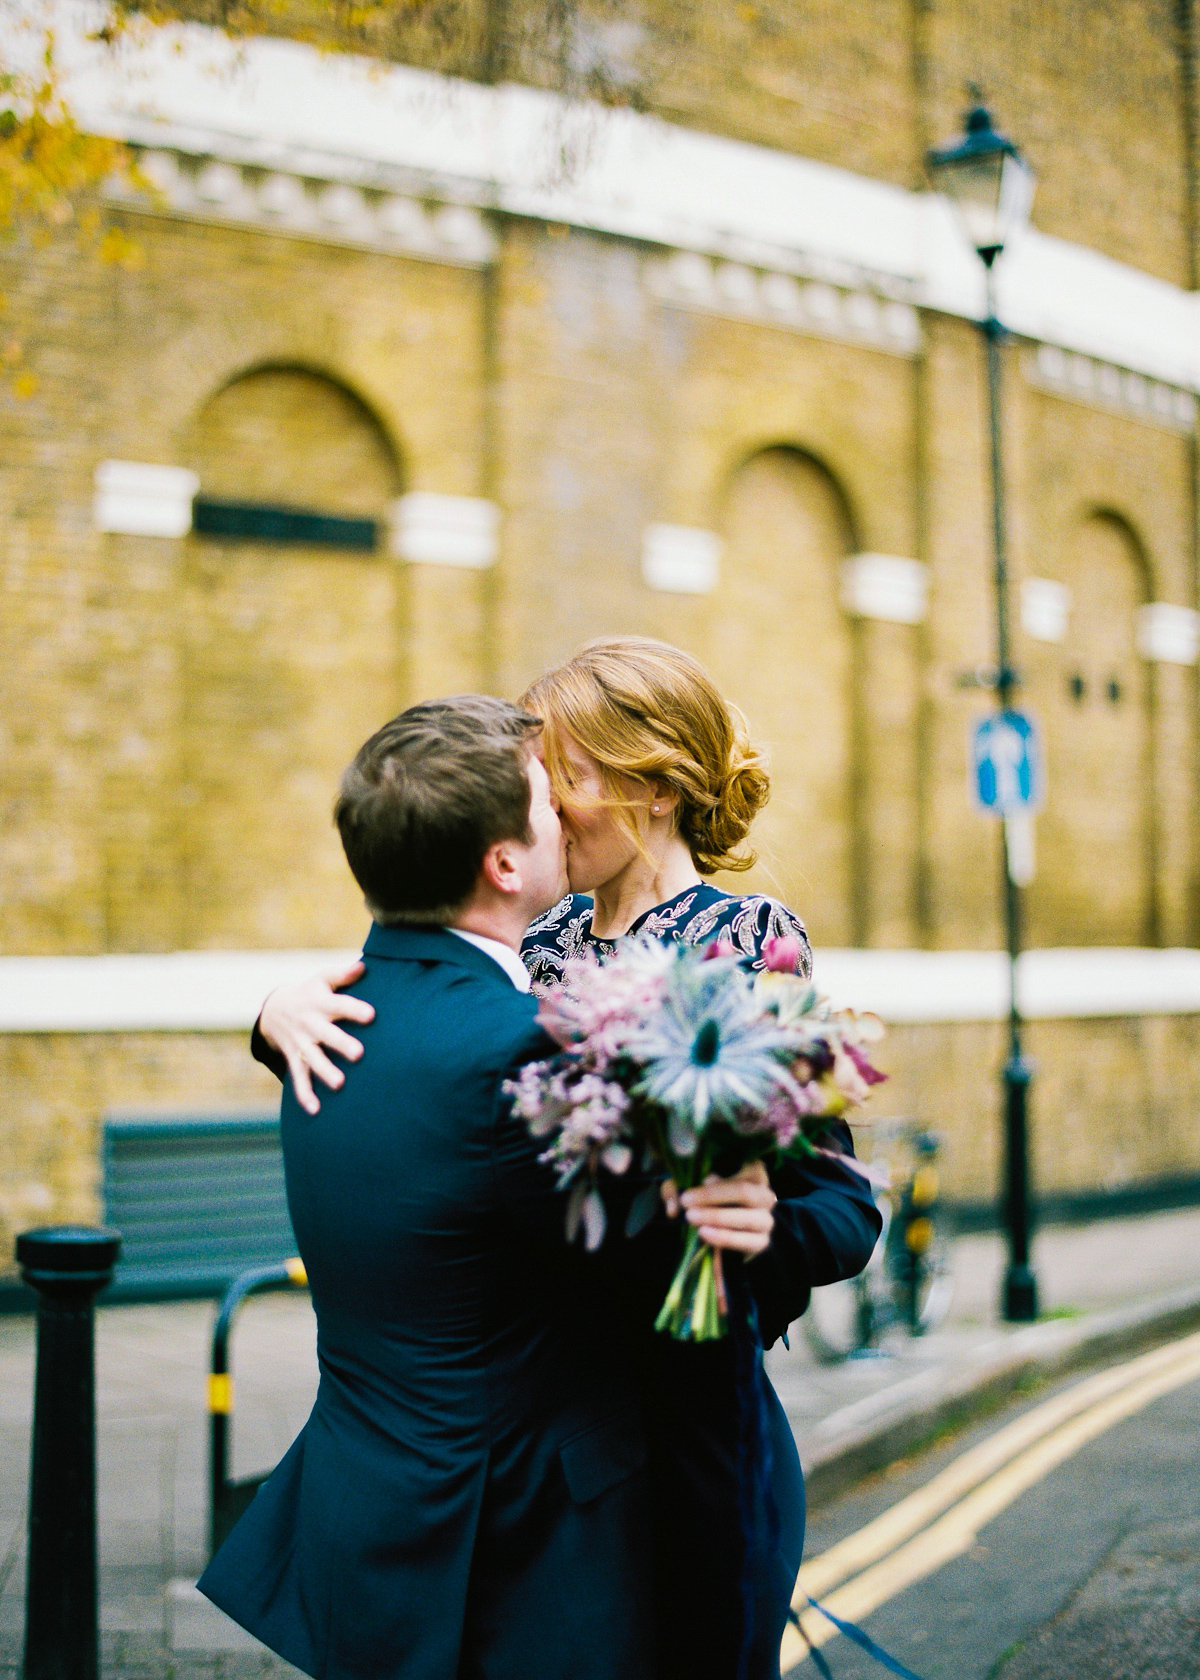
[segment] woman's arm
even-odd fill
[[[289,1074],[298,1103],[311,1115],[319,1112],[320,1103],[313,1089],[313,1075],[333,1091],[341,1088],[346,1075],[325,1053],[326,1049],[355,1062],[364,1053],[362,1044],[335,1024],[342,1019],[365,1025],[375,1019],[372,1005],[341,990],[361,978],[366,968],[360,959],[348,968],[327,970],[299,984],[279,987],[268,996],[254,1028],[251,1043],[252,1054],[282,1081]]]
[[[771,1346],[806,1309],[813,1288],[856,1276],[867,1265],[883,1225],[870,1183],[850,1166],[841,1164],[835,1156],[821,1155],[801,1163],[789,1162],[773,1176],[778,1195],[770,1243],[746,1273],[758,1310],[763,1346]],[[854,1155],[849,1129],[839,1122],[831,1130],[831,1142],[845,1154]]]

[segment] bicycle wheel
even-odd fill
[[[883,1222],[883,1228],[867,1266],[857,1277],[813,1289],[809,1305],[801,1321],[809,1345],[815,1357],[822,1363],[837,1363],[872,1345],[876,1334],[891,1318],[885,1274],[885,1257],[892,1210],[885,1197],[878,1202]]]
[[[852,1279],[813,1289],[809,1305],[801,1321],[805,1337],[814,1356],[822,1363],[836,1363],[845,1359],[860,1347],[860,1280]]]
[[[939,1235],[925,1254],[920,1257],[914,1282],[916,1290],[914,1334],[924,1334],[939,1327],[946,1320],[953,1298],[955,1282],[949,1243]]]

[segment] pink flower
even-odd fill
[[[767,972],[788,973],[799,973],[803,954],[802,948],[799,940],[792,936],[780,936],[765,940],[763,947],[763,960]]]
[[[736,956],[736,949],[727,936],[723,935],[704,949],[702,960],[707,961],[721,959],[726,959]]]
[[[846,1052],[860,1075],[869,1087],[886,1081],[887,1075],[874,1068],[860,1048],[852,1043],[848,1042],[844,1045]]]

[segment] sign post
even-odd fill
[[[1010,1255],[1004,1283],[1004,1313],[1008,1320],[1027,1321],[1037,1317],[1037,1284],[1030,1262],[1030,1210],[1027,1120],[1027,1097],[1033,1069],[1023,1055],[1021,1039],[1022,1022],[1017,991],[1017,961],[1020,951],[1020,889],[1032,880],[1034,871],[1033,815],[1044,796],[1044,774],[1040,737],[1032,718],[1005,705],[1002,709],[977,723],[973,730],[971,751],[974,798],[980,811],[1004,819],[1005,899],[1010,979],[1010,1050],[1004,1073],[1005,1101],[1006,1173],[1005,1223],[1008,1231]]]

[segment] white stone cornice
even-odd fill
[[[138,170],[154,185],[152,196],[119,179],[107,184],[106,197],[142,213],[252,228],[321,243],[384,251],[455,266],[478,267],[492,260],[495,238],[479,210],[463,204],[426,205],[420,199],[353,183],[260,168],[226,160],[160,148],[138,152]]]
[[[1149,424],[1184,433],[1194,432],[1197,421],[1197,402],[1192,390],[1145,377],[1142,373],[1079,353],[1069,353],[1052,344],[1043,343],[1023,357],[1024,376],[1029,384],[1075,402],[1112,411]]]
[[[983,274],[944,201],[792,155],[685,129],[639,113],[607,110],[522,87],[489,87],[274,39],[235,41],[195,24],[144,29],[112,50],[90,37],[105,10],[86,0],[12,0],[0,29],[8,62],[36,61],[39,30],[53,27],[65,94],[82,127],[139,144],[311,182],[335,182],[405,199],[426,200],[557,221],[711,258],[753,271],[824,278],[827,284],[974,319],[983,313]],[[1019,335],[1187,391],[1200,391],[1200,296],[1083,248],[1029,229],[1003,258],[997,272],[1000,316]],[[35,27],[22,33],[17,15],[24,4]],[[216,189],[231,189],[230,177],[212,177]]]
[[[833,284],[825,277],[830,267],[796,258],[783,270],[778,260],[773,268],[715,260],[695,251],[677,251],[668,257],[647,258],[644,274],[648,289],[660,301],[682,309],[759,322],[811,336],[856,342],[902,356],[915,355],[924,341],[918,311],[908,302],[887,295],[879,277],[855,276],[849,284]]]

